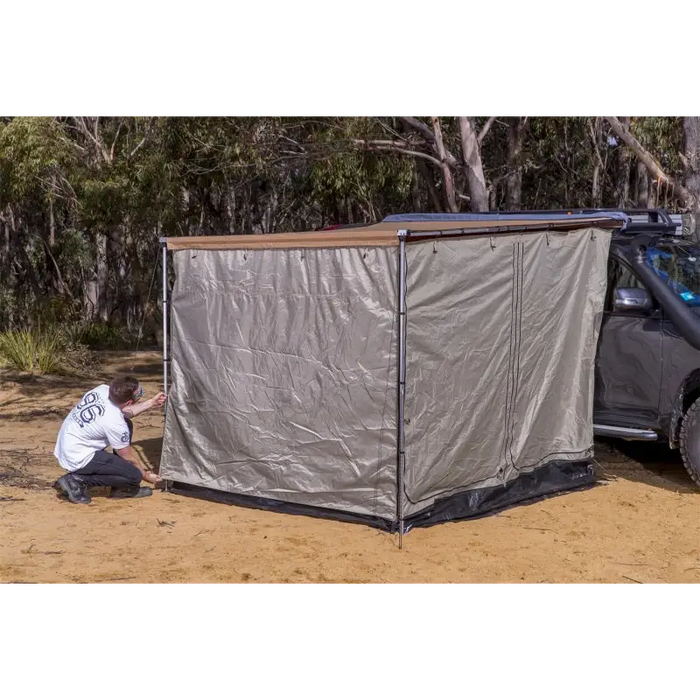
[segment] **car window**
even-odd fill
[[[663,241],[647,248],[647,264],[672,290],[679,295],[688,306],[695,307],[700,307],[700,249],[688,242],[675,240]]]

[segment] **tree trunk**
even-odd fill
[[[434,133],[436,149],[441,165],[444,192],[447,204],[448,211],[455,213],[459,211],[455,195],[452,172],[447,162],[446,155],[439,118],[433,116],[431,119]]]
[[[93,305],[93,319],[105,322],[108,320],[107,299],[107,235],[102,233],[96,233],[96,270],[94,279],[92,285],[91,301]]]
[[[16,260],[20,268],[24,274],[22,279],[18,281],[18,288],[22,288],[26,293],[26,286],[27,280],[36,299],[40,299],[43,295],[41,287],[31,259],[26,246],[21,239],[21,230],[24,223],[24,230],[27,231],[27,222],[22,220],[21,213],[16,218],[12,206],[8,207],[9,219],[11,226],[11,242],[10,246],[16,256]]]
[[[444,208],[441,206],[436,186],[433,175],[432,170],[424,160],[417,160],[417,169],[427,189],[431,205],[434,211],[439,213]]]
[[[353,211],[351,198],[346,196],[345,199],[345,204],[347,223],[353,225],[355,222]]]
[[[602,137],[600,118],[596,118],[588,120],[588,125],[594,152],[594,165],[592,177],[591,198],[591,207],[596,208],[601,207],[602,199],[602,181],[605,174],[605,166],[600,151],[600,141]]]
[[[475,130],[471,119],[467,117],[459,117],[463,160],[469,189],[471,212],[481,212],[489,210],[489,200],[481,157],[480,148]]]
[[[700,117],[686,117],[683,121],[683,125],[685,140],[685,184],[688,190],[700,199]]]
[[[620,148],[618,151],[619,177],[617,190],[618,194],[618,206],[623,209],[628,207],[630,202],[630,185],[632,158],[628,148]],[[629,131],[630,125],[630,117],[622,117],[620,120],[623,127]]]
[[[498,208],[497,203],[497,191],[496,187],[489,189],[488,192],[489,210],[495,210]],[[515,205],[519,208],[520,205]]]
[[[695,199],[694,206],[690,207],[689,227],[690,235],[698,241],[700,230],[700,117],[684,117],[683,124],[685,143],[685,156],[684,160],[685,168],[685,186]]]
[[[522,190],[523,168],[521,160],[525,131],[528,117],[508,118],[508,174],[506,178],[506,208],[509,210],[520,210],[522,207]]]
[[[601,204],[601,186],[600,182],[601,178],[601,171],[599,163],[596,161],[593,170],[591,188],[591,206],[594,208],[600,208]]]
[[[3,237],[3,251],[0,269],[0,280],[9,290],[13,289],[13,282],[11,250],[11,239],[10,226],[7,220],[4,212],[0,212],[0,225],[4,234]],[[0,320],[2,317],[2,309],[0,309]],[[6,305],[11,308],[12,304]]]
[[[420,181],[418,171],[418,159],[415,159],[413,165],[412,185],[411,190],[412,210],[417,213],[421,208],[421,198]]]
[[[638,161],[636,167],[636,196],[635,198],[637,207],[642,208],[647,208],[649,205],[649,175],[647,169],[641,161]]]
[[[53,196],[51,196],[49,200],[49,247],[53,250],[55,243],[55,226],[54,203]]]
[[[658,188],[659,180],[653,178],[649,178],[648,193],[648,202],[647,206],[652,209],[659,206],[658,201]]]

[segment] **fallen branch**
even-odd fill
[[[673,190],[678,192],[679,198],[683,206],[690,207],[694,206],[696,202],[695,196],[686,188],[666,173],[658,160],[637,141],[637,140],[624,126],[617,117],[605,117],[613,130],[628,147],[632,150],[635,155],[645,166],[653,178],[664,181],[673,188]]]

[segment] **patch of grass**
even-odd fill
[[[0,357],[4,362],[6,366],[21,372],[34,372],[36,352],[36,336],[30,331],[9,331],[4,333],[0,334]]]
[[[57,326],[42,329],[13,330],[0,333],[0,359],[6,367],[22,372],[34,374],[59,374],[70,375],[90,373],[96,371],[97,363],[87,348],[74,340],[71,333]]]
[[[64,373],[65,357],[67,350],[65,339],[58,333],[41,333],[37,336],[35,348],[35,365],[39,374],[59,374]]]
[[[120,350],[130,348],[133,344],[133,339],[129,333],[125,329],[103,322],[92,322],[88,323],[81,323],[72,327],[71,333],[75,341],[92,349],[109,350]]]

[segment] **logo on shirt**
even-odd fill
[[[128,443],[130,438],[129,433],[130,432],[126,431],[122,433],[121,437],[121,441],[124,443]]]
[[[105,411],[104,406],[100,403],[98,394],[94,392],[90,392],[77,404],[73,414],[76,421],[81,428],[91,423],[99,417],[104,415]]]

